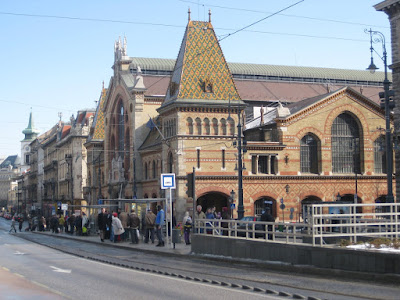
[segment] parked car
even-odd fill
[[[237,231],[237,236],[244,237],[246,237],[246,225],[247,227],[249,232],[247,235],[250,238],[254,237],[251,231],[253,227],[253,223],[251,222],[260,221],[261,216],[246,216],[239,220],[241,221],[245,221],[245,223],[242,223],[238,222]],[[253,228],[257,231],[263,231],[264,229],[262,224],[254,224],[255,228]],[[261,233],[256,232],[255,235],[256,238],[263,238],[264,234],[260,232]]]

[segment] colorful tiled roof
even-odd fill
[[[98,106],[96,112],[94,122],[93,121],[94,130],[92,138],[94,140],[104,140],[105,135],[104,122],[104,115],[103,110],[106,93],[107,89],[103,88],[102,91]]]
[[[225,100],[241,100],[225,59],[212,26],[210,22],[189,21],[176,62],[171,80],[164,103],[178,99]]]

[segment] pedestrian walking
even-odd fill
[[[65,219],[63,215],[61,215],[59,219],[59,232],[63,232],[65,221]]]
[[[159,241],[157,245],[155,246],[161,247],[159,246],[164,246],[165,244],[164,242],[162,229],[165,223],[165,215],[164,211],[161,206],[162,205],[158,205],[157,208],[158,213],[157,214],[155,223],[156,227],[156,231],[158,240]]]
[[[200,205],[199,204],[196,208],[195,216],[195,220],[199,220],[199,221],[196,225],[197,232],[203,233],[204,232],[204,228],[205,222],[203,221],[206,217],[205,213],[202,210],[202,206]],[[200,226],[200,230],[199,228]]]
[[[82,235],[87,236],[88,234],[89,223],[89,219],[84,211],[83,213],[82,211],[81,223],[82,221],[81,225],[82,231]]]
[[[105,236],[107,229],[107,223],[108,215],[106,212],[105,208],[103,207],[98,215],[98,224],[100,235],[101,242],[104,242]]]
[[[214,222],[212,221],[207,221],[206,224],[207,230],[206,228],[206,233],[208,234],[212,234],[213,232],[213,231],[212,227],[214,226]],[[207,211],[206,215],[206,219],[212,220],[215,219],[214,212],[213,214],[212,208],[208,208]]]
[[[11,226],[9,232],[10,234],[13,229],[15,234],[17,232],[15,227],[16,221],[14,216],[11,221]]]
[[[131,239],[131,243],[134,244],[138,244],[139,242],[139,232],[140,220],[136,213],[134,209],[132,209],[131,212],[131,214],[129,214],[129,223]]]
[[[186,211],[183,219],[183,223],[182,223],[184,227],[184,238],[186,245],[190,245],[191,244],[190,239],[190,233],[192,226],[192,220],[190,216],[188,211]]]
[[[223,207],[222,210],[222,216],[221,216],[223,220],[230,220],[230,215],[227,207]],[[221,231],[224,236],[228,236],[228,230],[227,230],[229,226],[229,222],[223,222],[222,220],[221,225],[221,227],[225,229]]]
[[[71,216],[68,218],[69,228],[69,234],[73,235],[75,227],[75,223],[76,219],[75,215],[71,212]]]
[[[112,224],[113,232],[114,234],[113,239],[115,243],[121,241],[121,236],[125,231],[119,218],[118,219],[118,214],[115,212],[114,211],[112,218]]]
[[[145,238],[145,243],[148,243],[149,241],[149,235],[153,245],[154,243],[155,238],[154,237],[154,230],[156,218],[156,216],[152,211],[151,209],[148,209],[146,214],[145,217],[145,225],[146,229]]]
[[[57,216],[55,215],[54,214],[50,220],[50,227],[52,231],[52,233],[58,233],[59,220]]]
[[[19,232],[23,231],[22,230],[24,219],[23,215],[21,214],[18,219],[19,225]]]
[[[120,211],[118,217],[120,220],[123,227],[125,231],[122,235],[121,237],[122,241],[126,241],[124,240],[128,239],[129,235],[128,225],[129,221],[129,217],[126,211]]]
[[[46,222],[46,220],[44,216],[41,216],[40,220],[39,221],[39,231],[41,231],[41,232],[45,230]]]

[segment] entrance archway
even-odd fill
[[[375,199],[375,203],[386,203],[386,195],[383,195]],[[375,213],[383,213],[387,211],[386,207],[378,206],[376,206],[375,209]]]
[[[270,197],[263,197],[254,202],[254,214],[257,216],[261,216],[267,207],[270,208],[271,215],[275,217],[276,218],[277,217],[276,204],[276,200]]]
[[[303,221],[306,222],[307,222],[307,211],[305,206],[307,205],[314,204],[318,204],[322,203],[322,199],[316,196],[309,196],[307,197],[301,201],[301,207],[300,212],[301,216],[298,217],[300,222],[300,217],[302,217]]]
[[[222,193],[216,192],[211,192],[202,196],[197,199],[197,205],[201,205],[204,213],[208,209],[206,208],[216,207],[216,212],[221,212],[222,214],[222,208],[227,206],[229,210],[229,196]]]
[[[346,194],[342,196],[340,201],[346,203],[353,204],[354,202],[354,194]],[[356,212],[358,213],[362,213],[362,207],[357,207]],[[358,204],[362,203],[362,199],[359,197],[357,197],[357,202]]]

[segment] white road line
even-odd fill
[[[71,273],[71,270],[63,269],[53,266],[50,266],[50,268],[52,268],[54,272],[66,273],[70,274],[68,273]]]

